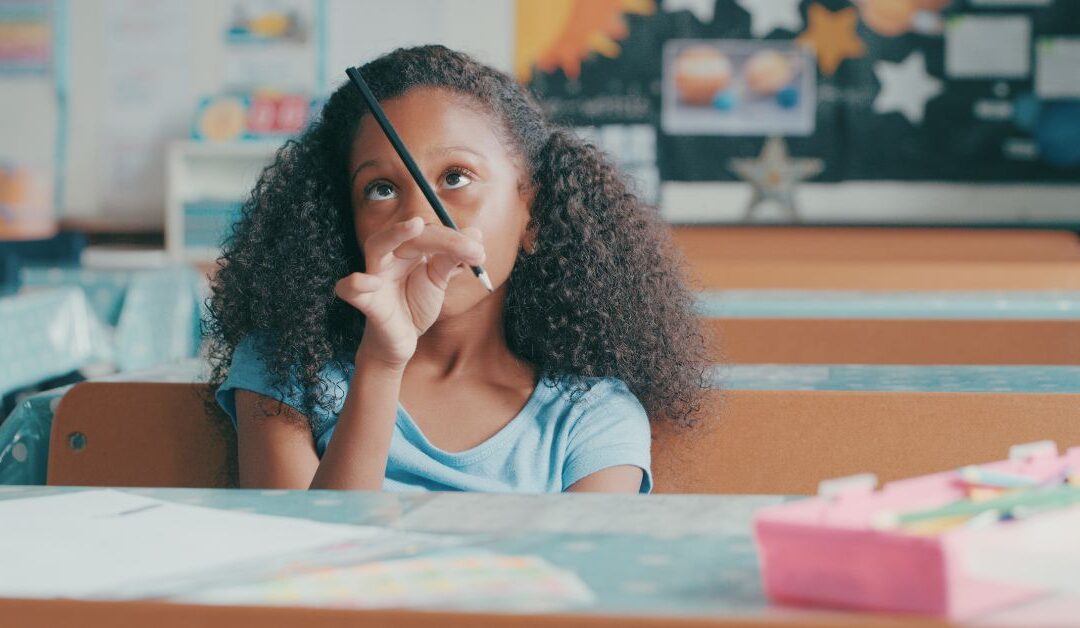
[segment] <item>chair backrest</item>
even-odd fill
[[[13,252],[0,249],[0,296],[16,292],[19,286],[18,281],[18,258]]]
[[[873,393],[817,391],[732,391],[711,395],[701,423],[690,430],[657,426],[654,431],[653,465],[657,492],[811,494],[822,479],[870,471],[886,481],[1004,458],[1011,444],[1046,439],[1056,440],[1062,446],[1080,444],[1080,395],[1058,394],[944,393]],[[75,386],[62,400],[53,422],[48,468],[49,485],[222,487],[236,485],[235,433],[227,418],[218,412],[207,413],[205,385],[89,382]]]
[[[653,465],[657,492],[710,493],[813,494],[821,480],[873,471],[883,482],[1006,458],[1012,444],[1054,439],[1061,447],[1080,445],[1080,394],[877,392],[735,390],[711,396],[701,425],[690,430],[658,425],[654,430]]]
[[[87,236],[81,232],[71,231],[65,231],[46,239],[24,240],[0,240],[0,251],[11,252],[19,258],[20,264],[29,265],[72,266],[79,264],[81,254],[87,243]]]
[[[62,399],[55,413],[50,439],[47,483],[57,485],[173,487],[228,487],[237,484],[235,431],[227,417],[206,404],[208,388],[202,384],[127,382],[84,382],[73,387]]]

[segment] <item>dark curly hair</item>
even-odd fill
[[[602,151],[549,122],[533,98],[512,78],[442,45],[397,49],[360,68],[378,100],[392,99],[415,87],[441,88],[467,96],[466,101],[491,117],[519,160],[525,185],[535,191],[529,228],[536,234],[535,251],[521,250],[510,277],[505,305],[505,337],[512,352],[542,372],[556,376],[580,391],[588,390],[587,377],[621,378],[641,401],[651,418],[691,423],[707,383],[706,339],[693,311],[693,296],[683,279],[682,261],[658,212],[640,201]],[[236,345],[249,333],[268,339],[260,349],[271,377],[282,391],[291,378],[304,388],[305,407],[332,410],[329,387],[338,386],[319,377],[325,365],[349,365],[363,334],[363,314],[334,296],[334,282],[350,273],[363,270],[363,257],[354,234],[347,156],[365,108],[355,88],[346,82],[331,95],[320,115],[299,138],[285,143],[260,177],[226,241],[209,302],[208,340],[212,390],[224,382]]]

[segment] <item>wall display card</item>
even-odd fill
[[[241,90],[259,88],[293,90],[312,93],[317,89],[316,54],[316,13],[315,0],[232,0],[228,6],[228,20],[223,29],[225,86],[230,89]]]
[[[1028,76],[1030,71],[1031,19],[1023,15],[969,15],[952,16],[948,21],[945,36],[946,46],[945,63],[947,76],[957,78],[1023,78]]]
[[[1045,99],[1064,98],[1080,98],[1080,37],[1047,37],[1038,40],[1036,46],[1036,67],[1035,90],[1038,96]]]
[[[680,40],[669,40],[664,49],[662,112],[661,119],[664,132],[675,135],[728,135],[757,136],[769,134],[808,136],[814,131],[816,101],[813,57],[807,49],[790,42],[750,42],[734,40]]]

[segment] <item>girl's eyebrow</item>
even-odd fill
[[[488,160],[483,154],[466,146],[456,145],[454,146],[449,146],[433,147],[428,153],[432,155],[447,155],[456,152],[466,152],[484,161]]]
[[[374,166],[378,164],[377,160],[371,159],[373,160],[368,160],[360,164],[353,172],[350,178],[350,188],[355,182],[355,180],[360,171],[368,167]]]
[[[469,147],[457,145],[458,146],[446,146],[434,147],[428,151],[428,155],[439,156],[445,156],[457,152],[466,152],[476,157],[482,161],[487,161],[487,158],[481,153]],[[363,162],[354,170],[350,178],[350,185],[354,184],[356,178],[360,171],[366,168],[375,166],[379,164],[378,159],[371,159]]]

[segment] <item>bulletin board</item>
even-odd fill
[[[579,127],[646,126],[655,132],[654,163],[661,181],[736,181],[729,160],[757,156],[766,136],[782,136],[792,156],[820,159],[825,167],[815,181],[874,180],[908,181],[1077,183],[1080,179],[1080,2],[1070,0],[560,0],[552,2],[519,0],[515,70],[557,121]]]

